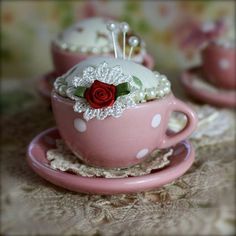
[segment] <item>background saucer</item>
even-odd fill
[[[58,73],[54,71],[44,74],[38,78],[37,77],[37,82],[36,87],[39,94],[47,103],[51,103],[51,92],[53,88],[53,84],[55,80],[59,75],[59,73]]]
[[[130,193],[148,190],[159,187],[171,182],[186,172],[192,164],[194,160],[194,151],[191,145],[188,141],[183,141],[176,145],[172,157],[170,157],[171,163],[165,168],[147,175],[135,177],[117,178],[114,179],[110,178],[104,178],[84,177],[51,169],[48,161],[46,158],[46,151],[55,147],[55,140],[60,138],[59,131],[55,128],[51,128],[41,133],[32,140],[28,148],[28,162],[31,168],[39,175],[50,182],[54,184],[73,191],[86,193],[99,194],[107,194]]]
[[[236,107],[236,91],[231,90],[227,91],[228,90],[222,90],[217,88],[205,81],[203,76],[201,67],[195,67],[187,70],[182,73],[180,79],[182,84],[185,89],[186,93],[190,95],[190,97],[195,99],[201,102],[210,104],[221,107]],[[204,87],[200,88],[200,87],[196,85],[197,80],[201,80],[200,82],[205,85]]]

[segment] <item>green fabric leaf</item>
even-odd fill
[[[129,83],[125,82],[126,83],[122,83],[116,86],[116,98],[120,96],[122,96],[126,95],[130,93],[130,90]]]
[[[84,95],[87,88],[82,86],[78,86],[80,87],[77,87],[75,92],[74,95],[79,97],[84,98]]]
[[[134,83],[141,89],[143,85],[140,79],[135,76],[132,76],[133,78]]]

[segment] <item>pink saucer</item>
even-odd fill
[[[55,128],[51,128],[41,133],[33,139],[28,148],[27,152],[28,156],[27,160],[32,169],[43,178],[56,185],[72,191],[95,194],[109,194],[130,193],[148,190],[159,187],[171,182],[185,173],[191,166],[194,161],[194,151],[191,145],[188,141],[183,141],[174,147],[174,153],[171,158],[171,162],[167,167],[150,174],[136,177],[116,178],[106,178],[84,177],[73,174],[51,169],[46,158],[46,154],[47,150],[55,147],[55,140],[60,138],[59,131]]]
[[[51,103],[51,92],[53,88],[53,84],[55,80],[60,74],[54,71],[44,74],[38,78],[37,77],[37,81],[36,88],[37,90],[40,95],[46,102]]]
[[[211,85],[206,81],[198,78],[195,76],[197,75],[202,78],[205,78],[203,77],[202,68],[200,67],[194,67],[183,72],[181,75],[180,79],[183,86],[188,94],[193,98],[201,102],[221,107],[236,107],[236,91],[230,90],[229,91],[225,90],[220,90],[216,88]],[[199,88],[196,84],[197,80],[200,80],[197,82],[203,81],[207,86],[211,86],[212,88],[211,90],[206,88]]]

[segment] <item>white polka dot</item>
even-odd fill
[[[152,119],[151,125],[153,128],[157,128],[161,122],[161,115],[160,114],[156,114]]]
[[[228,69],[230,66],[230,62],[226,59],[221,59],[219,62],[219,67],[224,70]]]
[[[79,118],[78,118],[74,120],[74,125],[75,129],[76,129],[80,132],[85,132],[87,128],[87,126],[85,121]]]
[[[136,158],[140,159],[144,157],[148,154],[149,150],[147,149],[143,149],[141,150],[137,153]]]

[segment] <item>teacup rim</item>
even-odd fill
[[[53,40],[51,40],[51,50],[53,51],[57,51],[61,54],[68,56],[75,56],[82,57],[86,59],[90,57],[96,57],[100,55],[95,55],[86,53],[82,53],[78,51],[73,52],[65,50],[56,45],[55,41]],[[153,55],[146,51],[145,57],[146,56],[151,57],[153,60]],[[102,56],[111,56],[113,55],[111,51],[110,53],[105,54]]]
[[[86,59],[87,58],[91,56],[93,54],[84,53],[80,53],[82,52],[76,51],[72,52],[72,51],[65,50],[61,48],[56,44],[54,40],[52,40],[51,43],[51,50],[53,51],[57,51],[61,54],[68,56],[72,56],[70,55],[82,57]]]

